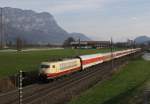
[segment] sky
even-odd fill
[[[112,37],[114,41],[125,41],[128,39],[133,39],[138,36],[145,35],[150,36],[150,0],[0,0],[0,7],[11,7],[23,9],[28,9],[33,10],[37,12],[48,12],[52,14],[59,25],[69,33],[73,32],[77,32],[82,33],[86,35],[94,40],[108,40]]]

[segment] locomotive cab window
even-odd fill
[[[39,67],[44,68],[49,68],[51,66],[47,65],[42,65]]]

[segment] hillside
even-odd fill
[[[51,14],[46,12],[38,13],[35,12],[31,10],[23,10],[15,8],[6,7],[4,8],[3,9],[3,18],[4,16],[3,22],[5,30],[5,35],[8,41],[12,41],[13,43],[15,42],[17,37],[21,37],[20,38],[28,43],[37,44],[48,44],[46,43],[55,44],[62,44],[66,38],[71,37],[73,36],[59,26],[52,15]],[[81,38],[86,39],[88,38],[86,36],[82,34],[83,35],[79,35]]]
[[[150,42],[150,37],[146,36],[140,36],[136,38],[135,39],[134,41],[138,44],[142,44]]]
[[[83,34],[79,33],[77,33],[73,32],[75,33],[70,33],[71,36],[76,40],[78,40],[80,37],[80,40],[84,41],[88,40],[92,40],[91,39],[87,37]]]

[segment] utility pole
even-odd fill
[[[22,103],[23,99],[23,73],[21,69],[19,72],[19,104],[23,104],[23,101]]]
[[[79,45],[78,50],[78,55],[76,56],[80,56],[80,46],[81,48],[80,43],[80,36],[78,40]]]
[[[5,19],[5,10],[4,12],[5,9],[2,10],[3,16],[2,15],[3,19],[3,47],[5,48],[6,47],[5,36],[5,22],[6,24]]]
[[[111,68],[113,71],[114,64],[113,60],[114,62],[113,58],[114,60],[113,55],[113,41],[111,36]]]
[[[79,50],[80,48],[80,36],[79,38]]]
[[[0,8],[0,49],[4,48],[3,47],[3,8]]]

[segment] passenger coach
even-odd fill
[[[119,58],[136,52],[142,50],[139,48],[135,48],[137,49],[130,49],[119,51],[114,52],[110,53],[109,51],[109,53],[105,53],[101,54],[102,53],[88,55],[84,55],[80,56],[77,58],[69,59],[60,61],[52,62],[42,62],[40,66],[40,69],[39,74],[40,78],[45,79],[51,79],[59,77],[76,71],[83,70],[90,67],[104,62],[109,61],[113,59]]]

